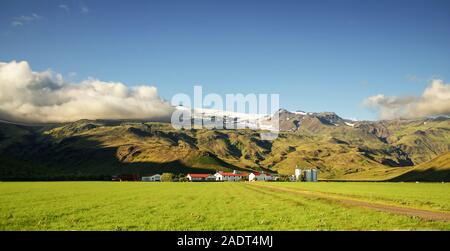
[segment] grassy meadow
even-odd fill
[[[424,229],[450,230],[450,222],[424,220],[420,218],[397,215],[363,208],[345,206],[328,201],[258,187],[250,183],[159,183],[127,182],[0,182],[0,230],[426,230]],[[392,203],[436,207],[443,210],[450,210],[449,184],[363,183],[278,183],[272,182],[264,185],[286,186],[295,189],[307,189],[328,192],[343,193],[370,199],[384,200]]]
[[[429,210],[450,211],[450,183],[406,183],[384,182],[380,183],[372,182],[290,182],[272,182],[270,186],[278,186],[301,190],[314,191],[330,194],[343,195],[369,201],[381,202],[388,204],[404,206]]]

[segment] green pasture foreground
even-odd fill
[[[417,218],[390,214],[367,209],[350,207],[319,199],[307,198],[290,193],[257,187],[249,183],[174,183],[113,182],[0,182],[0,230],[401,230],[416,230],[435,229],[450,230],[450,223],[424,220]],[[367,197],[376,196],[389,201],[410,204],[430,205],[448,209],[449,201],[449,184],[331,183],[305,184],[301,183],[273,183],[267,185],[291,186],[295,189],[327,190],[342,193],[349,193],[353,196]]]
[[[330,194],[344,195],[369,201],[380,202],[387,204],[417,208],[429,210],[446,211],[450,211],[450,183],[405,183],[385,182],[381,183],[373,182],[273,182],[267,184],[274,186],[278,186],[295,189],[322,192]]]

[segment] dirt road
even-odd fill
[[[442,212],[431,211],[422,209],[417,209],[413,208],[396,206],[383,204],[382,203],[372,202],[365,201],[349,197],[338,195],[331,195],[326,193],[301,190],[287,188],[275,186],[268,185],[264,183],[259,183],[255,182],[253,183],[247,183],[248,185],[264,189],[275,191],[281,191],[301,195],[305,197],[314,198],[318,198],[350,206],[361,207],[390,213],[410,216],[419,217],[427,220],[446,221],[450,221],[450,213]]]

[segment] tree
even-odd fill
[[[190,180],[186,177],[181,177],[177,180],[180,182],[186,182]]]
[[[283,182],[291,181],[289,179],[289,176],[287,175],[280,175],[278,181]]]
[[[177,181],[180,182],[184,182],[188,181],[188,179],[184,173],[179,173],[177,176]]]
[[[163,173],[161,176],[161,181],[164,182],[172,182],[174,178],[174,174],[170,173]]]

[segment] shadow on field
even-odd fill
[[[435,182],[449,182],[450,180],[450,169],[444,170],[438,170],[431,168],[430,169],[422,170],[412,170],[389,180],[387,181],[392,181],[396,182],[403,181],[407,182],[410,181],[414,181]]]

